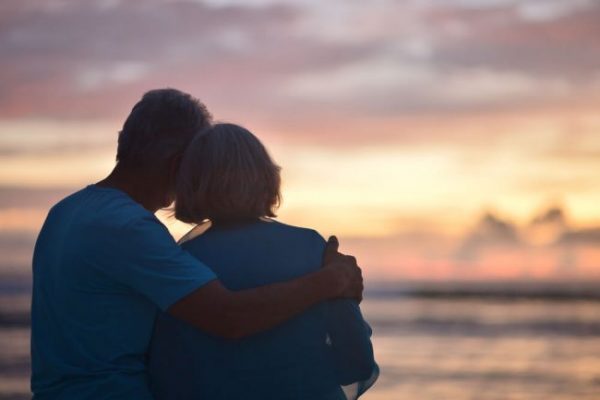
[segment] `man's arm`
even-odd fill
[[[291,318],[317,303],[334,298],[350,298],[361,299],[363,289],[361,272],[354,258],[338,253],[337,239],[331,237],[327,246],[323,268],[316,272],[293,280],[240,291],[230,291],[217,280],[208,283],[172,305],[168,310],[172,315],[189,323],[204,331],[226,338],[237,339],[269,329]]]

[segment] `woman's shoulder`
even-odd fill
[[[301,240],[305,242],[309,242],[315,245],[322,245],[327,242],[315,229],[288,224],[271,218],[261,218],[254,223],[241,225],[234,228],[225,230],[219,229],[218,225],[214,227],[210,222],[205,222],[194,227],[177,242],[185,247],[189,246],[193,243],[203,242],[214,236],[230,239],[235,236],[240,235],[246,235],[250,233],[256,238],[263,236],[274,236],[282,240],[286,239],[296,241]]]
[[[321,234],[316,230],[311,228],[298,226],[289,224],[276,220],[268,218],[262,218],[261,221],[263,225],[269,228],[278,230],[295,236],[299,236],[318,241],[325,243],[325,240]]]

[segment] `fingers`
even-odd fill
[[[363,296],[364,286],[362,274],[362,270],[360,268],[357,264],[355,258],[351,256],[344,256],[345,265],[347,269],[349,276],[348,281],[348,285],[346,289],[346,297],[352,298],[356,299],[359,303],[362,301]]]
[[[362,275],[362,271],[359,267],[358,269],[359,275],[359,279],[358,281],[356,291],[357,289],[356,295],[355,297],[359,304],[362,301],[363,297],[364,287],[364,283]]]
[[[339,243],[337,237],[335,236],[330,236],[327,242],[323,257],[323,263],[326,264],[334,259],[338,256]]]
[[[328,240],[323,257],[323,266],[326,268],[333,268],[337,270],[340,277],[340,282],[343,288],[341,297],[351,298],[356,299],[359,303],[362,301],[364,288],[363,283],[362,271],[358,265],[355,257],[350,255],[346,255],[339,253],[339,243],[336,236],[331,236]]]
[[[328,244],[331,244],[336,246],[336,252],[339,245],[339,241],[337,237],[338,236],[332,235],[328,237]]]
[[[364,283],[362,275],[362,270],[358,266],[356,263],[356,258],[352,257],[357,270],[357,296],[356,298],[359,303],[362,301],[364,288]]]
[[[350,255],[343,255],[343,257],[344,261],[351,265],[355,266],[359,266],[357,264],[357,261],[355,257]]]
[[[355,297],[357,301],[360,304],[362,302],[363,298],[364,287],[362,283],[361,284],[358,290],[357,291],[357,296]]]
[[[364,288],[362,279],[352,282],[352,283],[348,288],[347,297],[355,299],[359,304],[362,301],[363,297],[363,292]]]

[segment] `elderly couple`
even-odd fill
[[[63,199],[50,210],[36,243],[33,259],[32,337],[31,342],[32,372],[31,382],[34,399],[138,399],[356,399],[372,385],[379,374],[370,340],[371,332],[358,307],[363,290],[361,273],[353,257],[339,253],[335,237],[326,242],[315,230],[287,225],[273,220],[280,197],[280,170],[259,140],[246,129],[232,124],[213,124],[205,106],[188,94],[172,89],[151,90],[134,106],[119,135],[115,169],[106,178]],[[153,213],[175,201],[176,218],[198,225],[177,244]]]

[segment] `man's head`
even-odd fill
[[[127,167],[144,168],[162,163],[174,157],[180,157],[195,134],[210,125],[211,117],[205,106],[197,99],[188,94],[175,89],[157,89],[145,93],[141,100],[135,105],[127,118],[119,135],[117,154],[118,163]]]
[[[181,157],[186,148],[196,134],[211,125],[211,116],[205,106],[197,99],[188,94],[175,89],[169,89],[152,90],[144,94],[141,100],[135,105],[127,118],[119,135],[117,154],[117,166],[120,170],[135,171],[135,174],[152,176],[154,188],[161,199],[157,199],[157,204],[161,207],[167,206],[174,198],[175,178]]]

